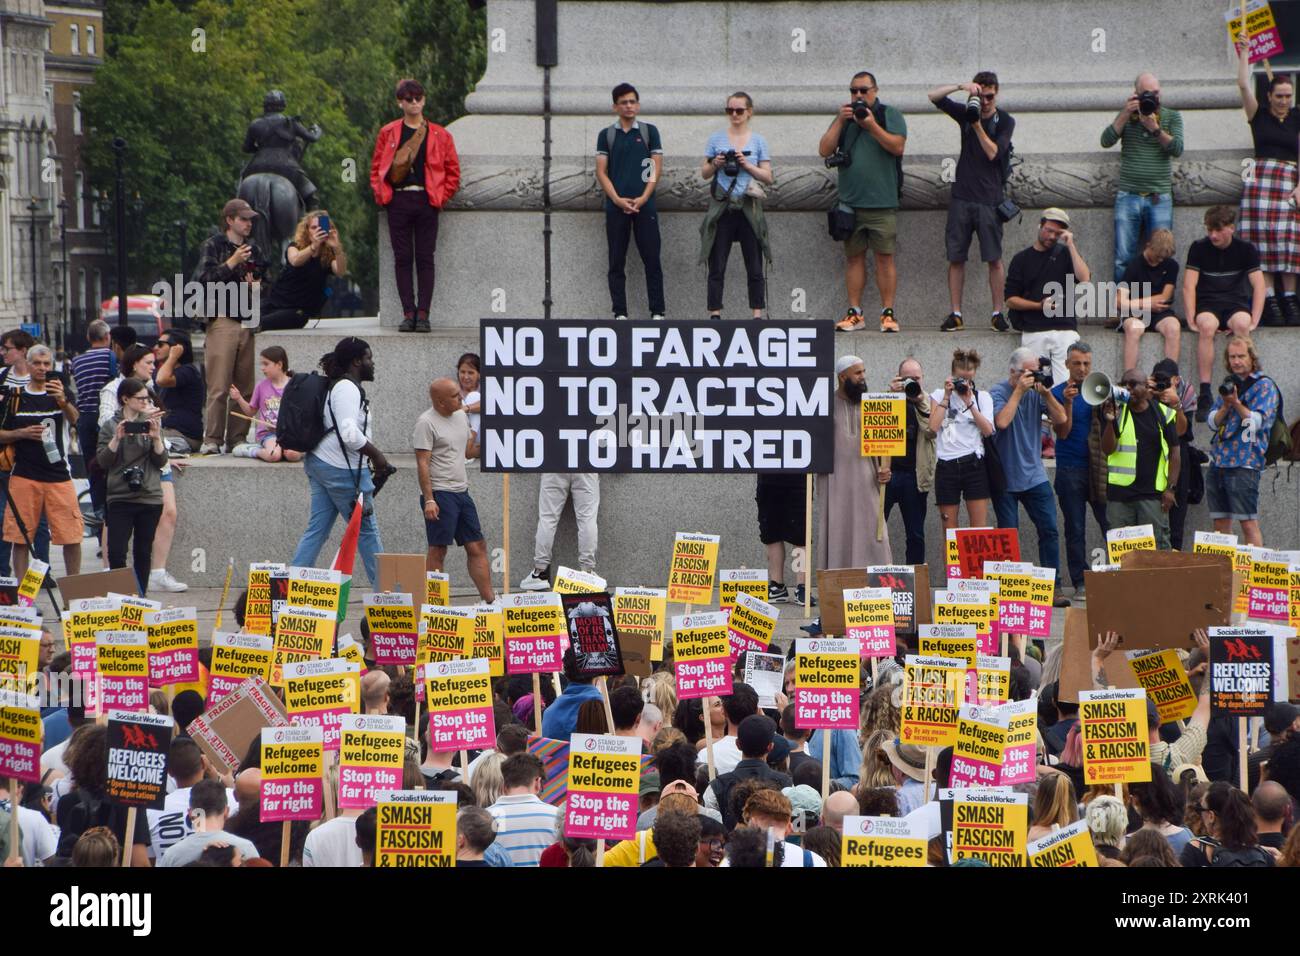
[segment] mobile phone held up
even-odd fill
[[[150,422],[142,420],[128,421],[124,422],[124,430],[125,434],[136,434],[141,435],[148,434]]]
[[[328,236],[331,228],[331,223],[328,215],[321,215],[318,220],[318,228]]]

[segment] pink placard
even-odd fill
[[[759,643],[746,635],[729,628],[728,633],[730,652],[730,659],[733,665],[741,653],[748,652],[767,653],[768,645]]]
[[[42,775],[40,765],[41,745],[0,736],[0,778],[5,777],[34,782],[39,782]]]
[[[429,727],[432,749],[436,752],[477,749],[489,746],[495,740],[494,715],[491,708],[466,708],[452,711],[431,711]]]
[[[304,778],[262,779],[260,786],[260,822],[270,822],[300,820],[314,821],[319,819],[323,810],[323,780],[317,776]]]
[[[417,655],[417,637],[414,633],[370,631],[375,662],[379,665],[394,665],[398,666],[415,664]]]
[[[1270,588],[1251,585],[1249,593],[1248,617],[1255,620],[1271,620],[1285,623],[1289,621],[1289,607],[1290,593],[1288,588]]]
[[[365,809],[375,805],[377,801],[377,795],[382,792],[402,789],[402,770],[386,768],[340,766],[339,808],[343,809],[360,808]]]
[[[950,773],[950,787],[967,786],[971,787],[982,786],[998,786],[1001,772],[1000,765],[953,755]]]
[[[157,687],[180,683],[192,683],[197,681],[199,677],[197,648],[177,648],[165,652],[149,654],[150,686]]]
[[[801,729],[848,729],[857,730],[859,725],[860,694],[855,690],[824,688],[795,688],[793,702],[795,706],[795,727]]]
[[[335,751],[340,748],[342,716],[353,712],[349,707],[341,707],[301,712],[291,715],[291,723],[296,726],[321,726],[323,733],[323,746],[325,751]]]
[[[694,660],[674,662],[674,669],[679,699],[691,699],[713,695],[726,696],[732,694],[733,684],[733,667],[729,658],[702,658]]]
[[[870,625],[863,627],[847,627],[845,635],[846,639],[856,639],[860,641],[860,657],[865,658],[892,657],[897,653],[896,644],[896,627],[891,625]]]
[[[976,633],[977,647],[977,653],[992,656],[998,656],[1000,649],[1000,638],[1003,630],[999,625],[998,620],[990,622],[990,631],[986,634]]]
[[[97,712],[96,707],[99,695],[98,684],[96,678],[97,658],[96,645],[92,642],[85,642],[71,645],[71,665],[73,677],[82,681],[83,703],[86,713]]]
[[[100,713],[106,713],[112,710],[123,710],[135,712],[143,712],[148,710],[148,679],[140,677],[112,677],[99,675],[98,680],[99,687],[98,704]]]
[[[1027,601],[1001,599],[999,603],[999,629],[1008,633],[1021,634],[1026,633],[1029,626],[1029,615],[1032,604]]]
[[[1249,38],[1249,62],[1252,64],[1260,60],[1277,57],[1283,52],[1283,47],[1278,29],[1274,26],[1259,33]]]
[[[638,798],[634,795],[568,790],[566,806],[565,837],[581,839],[601,839],[624,840],[635,838],[638,803]]]
[[[1036,779],[1036,742],[1021,746],[1007,746],[1004,751],[1004,759],[998,776],[997,785],[1004,786],[1030,782]]]
[[[544,635],[527,638],[505,638],[504,643],[507,674],[553,673],[563,670],[563,654],[567,641],[567,635]]]
[[[1002,628],[1012,633],[1018,633],[1033,637],[1050,637],[1051,631],[1053,608],[1049,605],[1045,605],[1030,603],[1027,607],[1027,618],[1028,624],[1025,630],[1019,631],[1007,627]]]

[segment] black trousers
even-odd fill
[[[156,530],[160,520],[163,508],[162,504],[145,504],[127,500],[116,500],[107,503],[108,556],[110,569],[125,568],[128,545],[133,544],[133,564],[141,595],[146,595],[151,569],[151,552]]]
[[[628,315],[625,264],[630,242],[634,241],[642,260],[647,287],[648,308],[651,314],[664,314],[666,310],[663,273],[660,259],[661,243],[657,212],[643,207],[641,212],[632,215],[606,207],[605,218],[609,267],[607,277],[613,314]]]
[[[425,191],[395,191],[387,210],[389,235],[393,251],[397,286],[404,315],[419,311],[428,313],[435,281],[435,255],[438,231],[439,210],[431,205]],[[416,283],[412,282],[412,267],[414,263]]]
[[[305,328],[310,315],[307,309],[281,308],[272,310],[263,314],[259,331],[293,330]]]
[[[1173,549],[1182,551],[1189,503],[1191,455],[1185,441],[1179,441],[1178,452],[1181,456],[1179,479],[1175,486],[1176,504],[1169,512],[1170,534],[1170,544]]]
[[[742,210],[728,210],[721,215],[717,223],[713,246],[709,255],[707,306],[709,312],[722,309],[726,269],[732,244],[739,241],[746,269],[749,309],[765,309],[765,289],[762,250],[758,239]]]

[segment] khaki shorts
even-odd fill
[[[18,511],[28,535],[34,536],[42,514],[46,516],[49,525],[52,543],[56,545],[80,544],[83,536],[84,525],[72,481],[42,482],[11,475],[9,482],[9,493],[15,507]],[[3,534],[4,542],[26,544],[12,510],[7,508],[5,512]]]
[[[895,251],[897,231],[897,209],[870,209],[854,208],[855,228],[853,234],[844,242],[846,256],[855,256],[864,252],[869,248],[876,253],[893,255]]]

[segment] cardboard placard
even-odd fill
[[[1017,528],[987,529],[958,528],[955,534],[960,572],[960,577],[982,579],[985,562],[1020,562],[1020,552]]]
[[[817,571],[818,594],[820,605],[822,631],[828,636],[843,636],[845,632],[843,608],[843,590],[874,587],[869,569],[823,569]],[[918,596],[914,603],[916,625],[932,623],[929,595],[929,575],[928,564],[912,565]],[[895,630],[900,638],[905,634],[902,628]]]
[[[138,595],[138,586],[134,570],[130,568],[120,568],[112,570],[61,577],[58,582],[59,591],[68,604],[78,599],[107,597],[112,592],[134,595]]]
[[[376,556],[378,565],[378,585],[377,590],[415,594],[424,593],[426,586],[426,554],[381,553]]]
[[[1093,689],[1094,684],[1091,667],[1091,654],[1097,642],[1096,633],[1090,633],[1088,615],[1084,609],[1071,607],[1066,610],[1065,617],[1061,669],[1059,679],[1058,700],[1077,704],[1080,691]],[[1126,666],[1108,666],[1106,676],[1109,683],[1122,688],[1140,687],[1131,669]]]
[[[258,738],[264,727],[287,727],[290,722],[287,712],[267,681],[257,678],[250,678],[186,727],[189,735],[218,770],[223,773],[233,773],[241,764],[251,743]]]
[[[1233,604],[1231,563],[1223,555],[1141,550],[1125,553],[1120,572],[1086,572],[1088,632],[1093,635],[1114,631],[1124,637],[1121,646],[1124,650],[1188,648],[1194,643],[1191,634],[1195,629],[1229,625]]]

